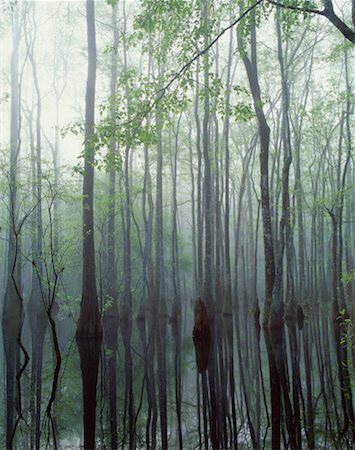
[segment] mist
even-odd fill
[[[0,262],[0,384],[4,387],[0,405],[0,448],[13,449],[292,449],[353,449],[355,444],[354,388],[355,384],[355,266],[354,74],[355,14],[351,2],[261,0],[254,2],[195,0],[118,0],[32,1],[0,1]]]

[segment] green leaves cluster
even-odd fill
[[[305,20],[309,17],[309,13],[305,10],[312,9],[317,9],[316,3],[310,0],[304,0],[300,1],[296,0],[283,0],[284,9],[279,7],[279,17],[283,34],[283,40],[287,40],[292,39],[293,35],[301,25],[301,20]],[[300,10],[293,10],[288,7],[298,8]]]
[[[227,105],[226,100],[226,87],[220,78],[216,77],[212,72],[210,75],[210,83],[208,92],[211,97],[215,99],[212,110],[215,110],[222,118],[228,112],[231,117],[233,117],[236,122],[247,122],[251,120],[256,116],[252,105],[250,101],[250,94],[247,89],[239,85],[234,85],[231,90],[231,100]],[[206,90],[202,90],[199,95],[202,100],[206,94]]]
[[[113,7],[115,7],[117,5],[118,1],[119,0],[106,0],[107,4]]]
[[[149,0],[141,0],[141,13],[136,16],[134,23],[134,32],[130,40],[131,44],[138,44],[141,48],[143,42],[143,50],[154,55],[157,60],[162,63],[165,62],[167,57],[177,45],[182,43],[182,36],[192,12],[192,5],[190,1],[186,0],[157,0],[153,2]],[[145,39],[148,34],[149,38]]]
[[[348,284],[355,282],[355,269],[354,269],[350,272],[343,272],[342,275],[342,282]]]

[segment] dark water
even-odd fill
[[[138,320],[120,322],[117,331],[117,349],[105,335],[101,346],[96,388],[96,414],[88,418],[92,433],[95,428],[95,449],[124,448],[272,448],[272,428],[274,422],[270,382],[269,361],[262,329],[256,327],[252,317],[237,324],[237,319],[216,314],[211,322],[210,336],[192,334],[194,325],[192,317],[153,317],[148,314]],[[345,428],[332,323],[327,317],[314,316],[306,319],[302,329],[296,328],[295,341],[286,324],[283,330],[286,370],[286,386],[291,404],[287,404],[283,393],[279,415],[282,448],[291,448],[290,424],[286,421],[290,412],[302,448],[353,448],[352,423]],[[19,412],[18,393],[15,402],[15,432],[12,442],[15,449],[35,448],[39,438],[39,448],[84,449],[84,432],[83,381],[74,323],[69,319],[57,317],[56,321],[61,359],[57,380],[55,375],[56,359],[49,327],[45,337],[40,392],[34,387],[30,360],[20,378],[21,408]],[[1,404],[1,448],[6,448],[6,390],[4,389]],[[89,347],[87,356],[91,372],[88,387],[95,393],[94,355]],[[348,346],[350,383],[355,382],[353,350]],[[30,350],[29,330],[25,325],[22,338],[24,346]],[[55,399],[49,415],[48,406],[53,389],[57,382]],[[2,385],[6,386],[5,359],[2,353]],[[292,360],[291,349],[292,342],[296,342],[297,361]],[[39,430],[35,418],[40,411]]]

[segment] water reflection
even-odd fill
[[[285,327],[277,331],[284,340],[285,358],[282,362],[274,351],[277,334],[267,334],[260,326],[258,309],[249,320],[250,326],[245,327],[238,314],[226,315],[219,311],[210,312],[202,300],[198,299],[195,304],[195,319],[182,317],[180,305],[174,304],[169,315],[143,305],[134,319],[123,310],[117,315],[105,317],[103,344],[94,340],[78,340],[79,353],[73,341],[73,334],[58,332],[62,362],[55,400],[51,407],[54,426],[50,427],[43,421],[40,433],[40,448],[54,448],[55,441],[58,449],[179,448],[223,449],[238,448],[270,449],[280,433],[281,448],[353,448],[351,427],[344,431],[341,397],[337,378],[335,346],[332,342],[332,322],[327,316],[304,314],[300,325],[300,313],[296,308],[294,316],[286,317]],[[17,427],[13,448],[30,449],[35,441],[37,428],[31,426],[32,403],[30,369],[26,370],[22,383],[24,420]],[[52,351],[51,336],[47,332],[44,346],[42,388],[42,411],[47,405],[53,391],[53,377],[58,366]],[[267,346],[272,348],[268,355]]]

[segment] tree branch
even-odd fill
[[[287,5],[283,3],[273,0],[265,0],[269,3],[275,6],[286,9],[296,11],[309,13],[318,15],[326,17],[343,35],[346,39],[355,44],[355,31],[348,27],[334,12],[333,5],[331,0],[324,0],[324,9],[320,10],[311,8],[305,8],[291,5]]]
[[[292,5],[287,5],[277,1],[271,0],[267,0],[267,2],[275,6],[285,9],[293,10],[294,11],[305,12],[324,16],[325,14],[325,10],[319,10],[317,9],[300,7]]]
[[[334,12],[331,1],[328,3],[332,6],[330,7],[326,7],[324,10],[324,16],[342,33],[345,38],[354,44],[355,44],[355,31],[349,28]]]
[[[220,32],[206,47],[199,51],[184,65],[180,69],[169,81],[166,85],[159,90],[156,94],[160,94],[160,96],[172,85],[174,81],[184,74],[187,70],[198,58],[206,53],[220,38],[224,33],[232,28],[236,25],[246,16],[260,4],[265,0],[259,0],[253,4],[242,13],[239,17]]]

